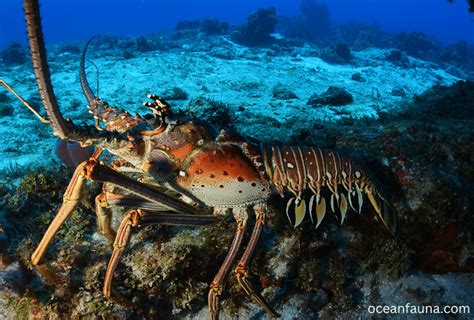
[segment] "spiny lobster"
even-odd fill
[[[238,225],[228,254],[210,285],[208,300],[210,319],[218,319],[219,299],[224,287],[224,281],[242,249],[250,211],[255,214],[255,222],[249,241],[235,268],[235,276],[246,294],[273,316],[278,315],[248,280],[251,259],[262,231],[268,211],[267,201],[275,193],[292,195],[286,206],[286,215],[296,228],[307,215],[318,228],[329,206],[333,212],[339,211],[342,223],[349,209],[361,212],[364,193],[392,235],[396,229],[396,216],[387,201],[362,167],[349,158],[334,152],[312,147],[285,147],[261,145],[250,142],[242,136],[224,131],[216,134],[210,127],[190,119],[186,115],[173,113],[169,104],[158,96],[148,95],[152,102],[143,103],[152,111],[143,117],[114,108],[94,95],[86,79],[84,63],[88,42],[82,55],[80,66],[80,82],[88,104],[89,111],[95,118],[95,126],[77,125],[62,116],[51,83],[42,31],[38,0],[25,0],[24,4],[32,62],[40,95],[49,120],[35,113],[42,121],[51,125],[55,135],[61,138],[79,142],[84,146],[92,145],[97,148],[90,158],[77,167],[65,193],[63,203],[32,256],[32,264],[39,265],[54,235],[79,203],[83,194],[86,180],[104,182],[103,192],[96,197],[97,218],[99,229],[113,244],[113,252],[107,268],[103,292],[110,298],[113,273],[130,240],[132,228],[153,224],[196,226],[212,224],[226,218],[231,211]],[[115,232],[111,226],[111,207],[131,208]],[[109,165],[98,159],[104,149],[117,156],[119,160]],[[3,81],[2,83],[33,111],[35,111]],[[329,205],[323,192],[330,194]]]

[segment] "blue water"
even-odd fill
[[[51,43],[84,40],[96,34],[137,35],[171,31],[178,21],[186,19],[199,19],[207,17],[215,17],[233,24],[243,23],[250,13],[261,7],[275,6],[279,15],[299,15],[299,0],[173,0],[70,0],[66,1],[56,0],[43,1],[42,12],[47,43]],[[377,24],[383,29],[390,32],[411,31],[421,31],[433,36],[442,42],[447,43],[463,40],[474,43],[474,16],[468,13],[468,4],[466,0],[454,0],[453,4],[445,0],[398,0],[394,1],[374,0],[331,0],[326,2],[329,8],[333,25],[354,21]],[[0,8],[0,48],[9,45],[12,41],[26,43],[26,36],[21,0],[2,0]]]

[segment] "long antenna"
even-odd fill
[[[88,61],[96,68],[96,97],[98,98],[100,97],[99,92],[99,76],[100,74],[99,69],[96,64],[92,61]]]
[[[18,98],[30,111],[32,111],[35,116],[43,123],[47,124],[51,124],[51,122],[43,117],[23,98],[9,85],[4,81],[5,80],[0,79],[0,85],[4,87]]]

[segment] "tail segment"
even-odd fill
[[[334,212],[339,211],[342,225],[344,221],[349,208],[361,213],[365,193],[387,229],[394,235],[396,231],[397,223],[396,215],[388,202],[380,193],[361,166],[350,159],[339,155],[338,153],[311,147],[269,147],[263,146],[263,152],[265,160],[266,172],[279,193],[282,197],[285,191],[290,191],[294,196],[287,202],[287,215],[291,223],[296,227],[302,222],[307,212],[317,228],[325,216],[328,206]],[[307,206],[303,195],[308,189],[313,193]],[[328,199],[322,194],[326,188],[331,194]]]

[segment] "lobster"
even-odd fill
[[[317,229],[328,211],[339,212],[341,225],[350,209],[361,213],[365,195],[387,229],[394,235],[397,225],[396,213],[361,164],[336,152],[312,147],[288,146],[271,146],[255,143],[240,135],[222,130],[218,132],[186,114],[173,112],[171,106],[159,96],[148,95],[150,101],[143,104],[151,111],[142,117],[111,106],[94,94],[87,80],[85,70],[85,54],[90,41],[86,44],[80,63],[80,82],[90,110],[95,120],[95,125],[78,125],[63,117],[58,105],[51,81],[42,31],[38,0],[25,0],[24,5],[31,55],[37,85],[48,119],[44,118],[4,82],[0,83],[17,96],[43,123],[48,123],[59,138],[78,142],[83,146],[92,146],[96,148],[91,157],[76,168],[64,196],[62,205],[31,257],[33,265],[40,266],[48,246],[61,226],[78,205],[84,194],[87,180],[104,183],[102,191],[96,198],[97,223],[100,230],[113,244],[113,251],[106,271],[103,292],[107,298],[111,298],[111,286],[114,272],[129,242],[134,228],[155,224],[190,226],[210,225],[227,218],[231,213],[236,222],[235,234],[229,251],[209,288],[208,303],[210,319],[218,319],[219,298],[224,288],[224,281],[235,264],[234,274],[245,293],[272,316],[279,316],[249,280],[251,260],[269,213],[268,200],[274,194],[291,195],[286,206],[287,217],[296,229],[308,215]],[[128,210],[116,231],[111,226],[111,208],[122,207]],[[249,240],[238,261],[251,213],[256,218]],[[107,165],[100,157],[105,150],[120,159]]]

